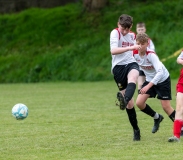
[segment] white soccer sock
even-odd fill
[[[156,113],[153,118],[156,119],[160,118],[159,117],[159,114],[157,113]]]

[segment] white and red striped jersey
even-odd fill
[[[155,52],[154,51],[147,48],[146,52],[144,56],[141,56],[137,53],[139,52],[138,50],[134,50],[134,56],[136,61],[140,67],[140,68],[144,73],[146,77],[146,81],[151,82],[155,85],[164,81],[169,77],[169,73],[165,66],[163,64],[159,59]]]
[[[148,48],[155,51],[155,47],[154,44],[150,38],[148,40]]]
[[[179,58],[183,59],[183,49],[177,59]]]
[[[124,47],[133,46],[136,42],[136,34],[132,32],[130,32],[124,36],[120,33],[118,29],[117,28],[113,30],[112,30],[110,34],[110,50],[112,50],[114,48],[120,47]],[[113,70],[114,66],[119,65],[124,65],[134,62],[136,62],[133,56],[133,51],[128,51],[120,54],[114,55],[112,55],[112,68]]]

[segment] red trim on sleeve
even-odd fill
[[[128,33],[133,33],[134,35],[134,41],[136,39],[136,35],[135,32],[131,31]]]
[[[146,55],[148,55],[150,53],[157,54],[155,52],[151,51],[146,51]]]
[[[118,29],[118,28],[114,28],[118,31],[119,37],[119,41],[120,39],[121,35],[120,37],[120,33]]]

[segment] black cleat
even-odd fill
[[[140,141],[140,136],[141,138],[140,134],[140,130],[134,130],[134,134],[133,141]]]
[[[117,103],[115,104],[119,106],[121,110],[124,110],[126,108],[127,104],[127,103],[124,97],[121,92],[118,92],[117,94],[117,98],[119,102],[119,104],[117,104]]]
[[[152,131],[152,133],[156,133],[158,131],[160,124],[164,118],[163,116],[159,114],[159,118],[158,119],[154,119],[154,125]]]

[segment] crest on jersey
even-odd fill
[[[118,83],[118,87],[121,88],[122,88],[122,87],[121,83]]]
[[[133,35],[131,35],[131,39],[133,42]]]
[[[147,57],[147,63],[151,63],[150,62]]]

